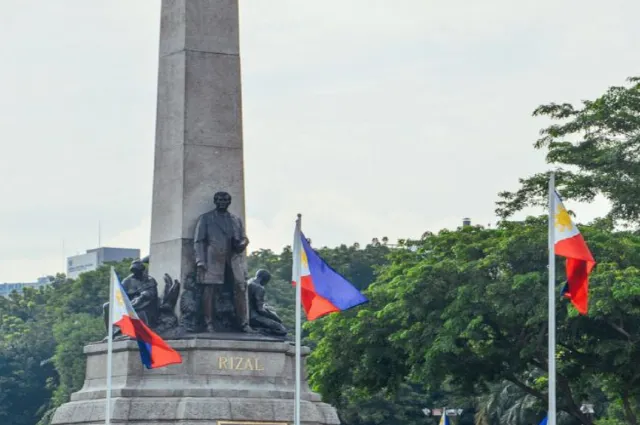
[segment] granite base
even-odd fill
[[[177,425],[289,424],[293,422],[294,394],[294,347],[288,342],[197,339],[167,341],[183,358],[183,363],[149,371],[141,364],[137,343],[129,340],[113,342],[113,365],[111,418],[113,424],[154,425],[158,424]],[[104,423],[105,413],[107,343],[96,343],[84,347],[87,357],[86,374],[83,389],[71,395],[71,400],[57,409],[52,419],[51,425],[83,425]],[[321,401],[320,396],[309,389],[307,381],[303,378],[301,400],[301,422],[307,425],[338,425],[339,421],[335,408]],[[309,353],[308,347],[303,347],[303,357]]]

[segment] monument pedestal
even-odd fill
[[[137,342],[128,340],[114,342],[111,414],[112,424],[156,425],[160,423],[170,425],[292,424],[294,414],[294,347],[287,342],[236,340],[193,339],[167,341],[182,355],[183,363],[153,370],[145,369],[140,360]],[[103,424],[105,419],[106,371],[107,343],[98,343],[86,346],[84,351],[87,356],[86,376],[83,388],[71,396],[71,401],[59,407],[53,416],[52,425],[66,425]],[[336,411],[332,406],[321,402],[320,396],[309,389],[306,379],[302,383],[301,406],[301,422],[310,425],[338,425],[339,421]],[[310,351],[304,346],[303,357]]]

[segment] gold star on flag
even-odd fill
[[[555,215],[555,227],[560,231],[567,231],[573,229],[573,224],[570,216],[566,210],[563,205],[558,205],[557,209],[557,213]]]
[[[117,303],[121,306],[124,306],[124,302],[121,291],[116,291],[116,299]]]

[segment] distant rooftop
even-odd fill
[[[48,277],[39,277],[36,282],[7,283],[0,283],[0,296],[5,297],[9,296],[13,292],[22,293],[25,288],[37,288],[52,283]]]

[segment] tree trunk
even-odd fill
[[[638,425],[637,418],[631,406],[631,404],[629,400],[629,395],[626,391],[625,393],[622,397],[625,418],[630,425]]]
[[[565,404],[565,411],[580,421],[583,425],[592,425],[593,421],[590,415],[587,415],[582,412],[577,404],[574,400],[571,388],[567,379],[561,375],[557,375],[558,377],[557,382],[563,395],[562,399],[564,400]]]

